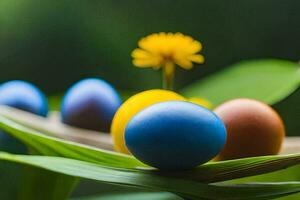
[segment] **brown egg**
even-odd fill
[[[236,99],[224,103],[215,109],[215,112],[223,121],[227,130],[227,140],[225,146],[219,155],[217,156],[216,160],[225,160],[242,158],[247,157],[270,155],[278,154],[281,148],[285,135],[285,129],[281,118],[275,110],[266,104],[256,100],[248,99]]]

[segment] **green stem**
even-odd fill
[[[174,90],[174,81],[175,67],[173,63],[171,62],[166,62],[164,66],[162,67],[163,69],[163,88],[167,90]]]

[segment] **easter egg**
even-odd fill
[[[227,138],[226,145],[217,158],[219,160],[238,159],[239,158],[259,156],[278,154],[285,136],[285,129],[282,120],[275,110],[266,104],[253,99],[236,99],[227,102],[221,105],[214,110],[215,112],[223,121],[227,130]]]
[[[178,94],[174,92],[166,90],[156,89],[152,89],[154,90],[149,90],[141,92],[133,96],[126,100],[118,110],[114,116],[111,128],[111,133],[113,138],[115,150],[120,152],[129,154],[130,153],[127,148],[125,144],[124,138],[125,128],[127,124],[133,116],[141,110],[153,104],[166,101],[173,100],[185,100],[185,98]]]
[[[128,148],[135,157],[146,164],[164,170],[184,170],[191,169],[210,160],[218,154],[224,146],[226,139],[226,130],[222,121],[211,111],[203,107],[193,103],[181,101],[169,101],[167,102],[158,103],[146,108],[135,115],[128,124],[125,131],[125,141]]]
[[[76,127],[98,131],[108,132],[110,128],[113,117],[115,113],[121,104],[121,99],[118,94],[116,90],[108,83],[100,79],[92,78],[87,78],[89,79],[84,79],[74,84],[66,93],[63,99],[61,106],[61,118],[63,123]]]
[[[23,81],[18,80],[14,80],[1,84],[0,87],[0,105],[5,105],[20,109],[38,115],[46,117],[48,113],[48,104],[45,95],[35,86],[30,83]]]
[[[18,80],[15,80],[4,83],[0,85],[0,105],[5,105],[20,109],[43,117],[47,116],[48,112],[48,106],[47,101],[45,96],[38,88],[31,84],[27,82]],[[26,149],[25,145],[16,139],[5,133],[0,130],[0,150],[9,152],[14,153],[26,153]]]

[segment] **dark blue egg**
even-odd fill
[[[48,112],[48,104],[45,95],[35,86],[27,82],[18,80],[13,80],[0,85],[0,105],[5,105],[20,109],[43,117],[47,116]],[[7,151],[14,153],[26,153],[26,147],[22,143],[5,133],[0,130],[0,150]]]
[[[148,165],[164,170],[184,170],[191,169],[212,159],[220,152],[224,145],[226,140],[226,130],[222,121],[211,111],[201,106],[192,103],[180,101],[170,101],[156,104],[155,104],[141,111],[131,119],[126,128],[125,133],[125,143],[132,154],[138,159]]]
[[[109,132],[110,126],[114,115],[117,110],[121,104],[121,99],[115,89],[111,85],[104,81],[100,79],[93,78],[89,78],[80,81],[72,86],[67,92],[64,97],[61,107],[61,115],[63,123],[67,124],[81,128],[99,131]]]

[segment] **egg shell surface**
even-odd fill
[[[111,128],[112,138],[113,138],[115,150],[122,153],[130,154],[125,144],[124,135],[127,124],[136,113],[147,107],[156,103],[172,100],[180,100],[184,101],[185,99],[184,97],[172,91],[159,89],[153,89],[151,90],[147,90],[136,94],[132,96],[123,103],[114,116]]]
[[[276,111],[268,105],[259,101],[251,99],[237,99],[226,102],[217,107],[214,111],[223,121],[227,130],[227,141],[224,148],[216,159],[221,160],[237,159],[239,158],[259,156],[272,155],[278,154],[281,148],[285,135],[285,128],[282,120]]]
[[[47,116],[48,112],[48,104],[45,96],[37,87],[30,83],[24,81],[18,80],[12,80],[14,81],[9,81],[0,85],[0,105],[5,105],[20,109],[43,117]]]
[[[112,120],[115,113],[121,104],[121,99],[116,90],[108,83],[100,79],[92,78],[87,78],[89,79],[84,79],[74,84],[66,93],[63,99],[61,107],[61,114],[62,122],[66,124],[81,128],[93,130],[98,131],[109,132]]]
[[[48,113],[48,104],[45,95],[37,87],[30,83],[24,81],[18,80],[9,81],[4,83],[0,85],[0,105],[4,105],[9,106],[25,111],[44,117],[46,117]],[[22,143],[8,134],[0,130],[0,151],[6,151],[12,153],[26,154],[27,150],[26,146]]]
[[[191,169],[210,160],[220,152],[224,145],[226,140],[226,130],[222,121],[214,113],[203,107],[192,103],[181,101],[170,101],[155,104],[142,110],[131,119],[126,128],[125,135],[126,144],[131,153],[142,162],[151,166],[164,170],[184,170]]]

